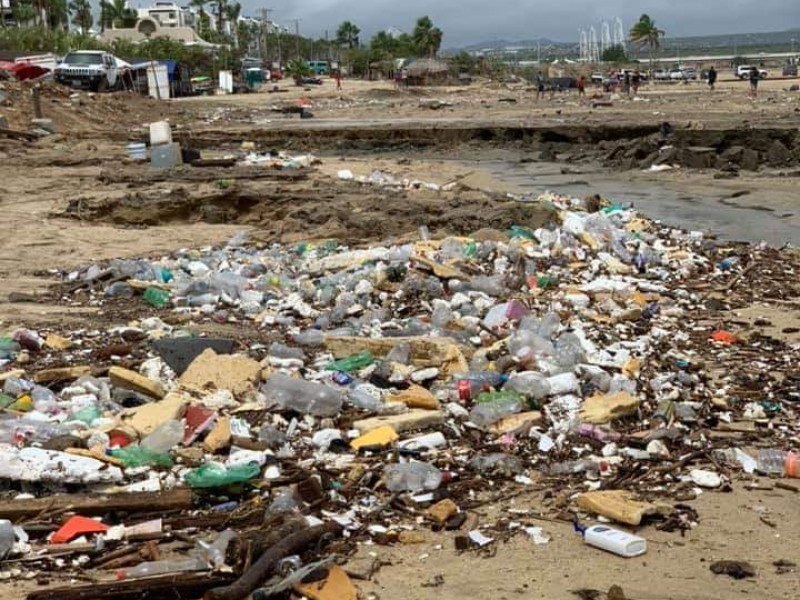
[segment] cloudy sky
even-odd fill
[[[519,40],[544,37],[561,41],[577,41],[579,29],[619,16],[627,28],[645,11],[670,35],[676,36],[787,30],[792,27],[800,27],[800,8],[796,0],[646,0],[631,8],[631,3],[620,0],[563,0],[556,2],[525,0],[506,0],[502,2],[488,0],[344,0],[241,0],[245,14],[254,15],[259,8],[272,8],[271,18],[284,25],[293,19],[301,19],[300,28],[303,35],[323,36],[326,29],[333,35],[338,24],[343,20],[353,20],[362,30],[362,37],[369,37],[377,31],[393,26],[410,31],[417,16],[428,14],[445,33],[444,46],[451,47],[495,39]]]

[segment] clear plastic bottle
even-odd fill
[[[551,465],[548,470],[549,474],[558,475],[574,474],[588,472],[601,473],[603,470],[603,466],[600,461],[588,459],[581,459],[579,460],[567,461]]]
[[[521,393],[527,398],[539,401],[547,397],[550,393],[550,385],[546,377],[537,372],[530,371],[526,372],[519,372],[510,377],[503,387],[503,390],[515,391]]]
[[[261,389],[268,400],[272,400],[284,409],[293,410],[301,414],[307,414],[320,417],[332,417],[340,412],[343,401],[341,393],[337,390],[326,385],[295,379],[283,374],[279,373],[272,376]]]
[[[143,448],[156,453],[166,453],[180,443],[184,435],[184,426],[182,422],[176,419],[170,419],[163,423],[141,441],[140,446]]]
[[[2,519],[4,520],[0,520],[0,560],[3,560],[12,550],[15,540],[15,535],[13,525],[9,520]]]
[[[768,475],[776,475],[780,477],[791,477],[795,478],[800,477],[800,454],[771,448],[760,450],[757,463],[757,470]]]
[[[202,557],[198,556],[189,558],[144,562],[138,565],[118,570],[116,574],[117,580],[134,579],[149,577],[165,574],[181,572],[207,570],[209,567],[208,561]]]
[[[324,343],[324,335],[322,331],[315,329],[306,330],[290,336],[290,337],[294,343],[300,346],[309,346],[313,347],[320,346]]]
[[[387,489],[392,492],[434,490],[440,486],[443,478],[442,472],[437,468],[429,464],[420,462],[410,462],[387,465],[384,471]]]
[[[517,394],[512,395],[502,391],[503,396],[476,404],[470,412],[470,421],[479,427],[486,427],[508,416],[521,412],[523,405],[522,397]]]

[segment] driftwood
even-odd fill
[[[10,138],[28,141],[35,141],[38,137],[37,135],[28,132],[15,130],[6,128],[0,128],[0,135],[4,135]]]
[[[100,582],[76,586],[66,586],[30,592],[26,600],[164,600],[193,600],[199,597],[207,590],[218,587],[231,581],[230,575],[203,573],[175,574],[147,578],[146,582],[140,579],[118,581]]]
[[[102,515],[112,511],[136,513],[159,511],[186,510],[192,508],[193,496],[192,490],[187,488],[178,488],[163,492],[142,492],[99,495],[67,495],[33,499],[2,501],[0,505],[0,519],[16,520],[40,516],[46,517],[49,512],[61,513],[71,511],[87,516]]]
[[[204,600],[240,600],[246,597],[269,577],[279,561],[289,555],[300,553],[310,545],[317,543],[325,534],[337,534],[341,532],[341,527],[335,523],[326,524],[302,530],[286,537],[263,553],[260,558],[233,583],[227,586],[209,590],[203,596]]]

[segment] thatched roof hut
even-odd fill
[[[407,67],[408,81],[409,85],[439,85],[448,83],[450,79],[450,70],[447,63],[433,59],[417,59]]]

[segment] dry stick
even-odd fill
[[[239,600],[246,597],[264,581],[282,558],[300,552],[308,546],[316,542],[325,534],[339,534],[342,527],[335,523],[329,523],[300,531],[288,536],[264,552],[260,558],[232,584],[225,587],[212,589],[204,594],[204,600]]]
[[[754,260],[738,275],[721,288],[715,288],[708,291],[703,295],[701,299],[705,300],[710,294],[715,293],[722,293],[730,291],[733,287],[735,285],[758,264],[757,261]]]

